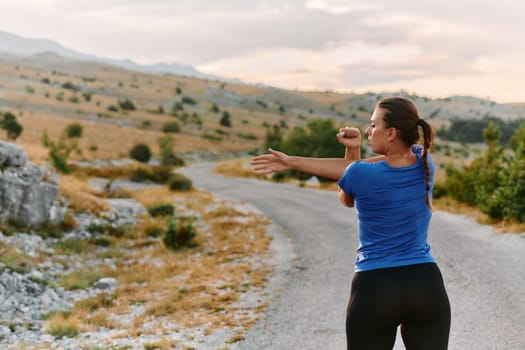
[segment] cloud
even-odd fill
[[[525,5],[522,0],[508,0],[504,2],[469,0],[423,2],[419,0],[368,0],[229,0],[149,0],[47,0],[1,1],[0,19],[4,30],[31,37],[45,37],[82,52],[113,58],[129,58],[142,63],[171,62],[189,64],[218,75],[233,76],[282,86],[359,89],[369,86],[410,86],[435,81],[438,86],[444,86],[447,79],[465,82],[467,78],[479,84],[498,72],[497,82],[521,69],[525,51],[521,44],[522,22],[521,18]]]

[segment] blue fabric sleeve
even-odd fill
[[[362,174],[362,161],[356,161],[348,165],[338,183],[339,187],[349,196],[355,197],[360,186],[359,183],[359,179],[361,178],[360,174]]]

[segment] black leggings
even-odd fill
[[[447,350],[450,326],[450,305],[439,268],[435,263],[426,263],[399,267],[379,269],[355,273],[352,281],[351,294],[348,306],[346,323],[347,345],[347,350],[383,350],[392,349],[395,342],[397,327],[401,324],[401,332],[404,344],[407,350]]]

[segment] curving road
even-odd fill
[[[357,244],[356,217],[354,210],[342,207],[333,192],[304,189],[294,185],[279,184],[251,179],[236,179],[223,177],[212,173],[213,163],[202,163],[179,170],[191,179],[197,188],[251,203],[269,217],[280,229],[277,236],[281,251],[291,247],[295,259],[283,259],[279,271],[278,287],[274,292],[264,318],[247,332],[246,339],[231,349],[248,350],[345,349],[345,310],[349,293]],[[449,350],[525,350],[525,240],[523,235],[494,234],[489,227],[476,224],[468,218],[444,212],[435,212],[432,221],[429,241],[444,276],[452,307],[452,323]],[[394,349],[404,349],[399,334]]]

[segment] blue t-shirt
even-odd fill
[[[415,144],[412,148],[418,159],[414,165],[403,167],[392,167],[386,162],[369,163],[362,161],[355,161],[347,167],[338,183],[342,190],[348,195],[354,197],[359,225],[359,246],[355,265],[356,271],[362,271],[431,262],[435,261],[430,252],[430,247],[427,242],[429,222],[432,214],[426,203],[426,197],[427,189],[425,179],[424,163],[421,156],[423,147]],[[432,193],[434,166],[430,153],[428,159],[431,175],[431,184],[428,190]]]

